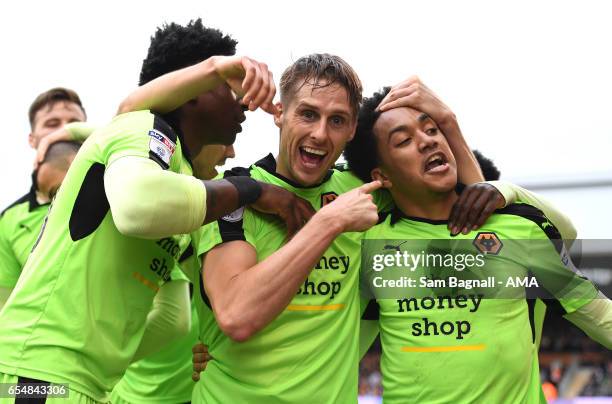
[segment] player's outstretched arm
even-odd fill
[[[233,177],[221,180],[202,181],[193,177],[164,170],[152,160],[140,157],[126,156],[118,159],[109,165],[104,174],[105,190],[114,222],[119,232],[128,236],[153,239],[178,234],[186,234],[196,230],[204,224],[215,220],[232,212],[242,206],[253,204],[259,210],[278,215],[287,221],[290,232],[295,232],[310,216],[312,210],[305,207],[305,203],[289,191],[273,185],[256,182],[248,177]]]
[[[383,112],[393,108],[404,107],[409,107],[425,113],[431,117],[444,134],[455,157],[457,165],[458,178],[461,183],[468,184],[485,181],[476,159],[463,136],[455,115],[449,107],[430,89],[416,76],[412,76],[404,81],[394,86],[380,104],[378,109]]]
[[[140,110],[150,110],[160,113],[166,113],[174,110],[203,93],[210,91],[223,83],[227,83],[238,96],[243,97],[243,102],[251,111],[260,108],[270,113],[274,113],[275,109],[273,100],[276,90],[272,75],[269,71],[266,64],[244,56],[214,56],[195,65],[171,72],[157,78],[134,90],[120,105],[117,113],[123,113]]]
[[[575,227],[569,217],[562,212],[552,203],[543,197],[517,185],[503,181],[491,181],[486,183],[492,185],[502,194],[505,201],[504,206],[517,202],[527,203],[541,210],[544,214],[553,224],[559,231],[563,239],[569,241],[570,245],[577,236],[577,232]]]
[[[608,349],[612,349],[612,301],[606,297],[600,292],[598,297],[575,311],[567,314],[564,317],[582,330],[592,339],[601,344]]]
[[[189,332],[191,325],[191,316],[189,290],[189,282],[185,280],[173,280],[162,285],[159,290],[154,299],[152,308],[148,315],[144,333],[137,350],[131,362],[135,362],[158,351],[171,342],[184,336]]]
[[[285,245],[266,259],[258,263],[255,249],[245,241],[233,241],[216,246],[205,255],[203,265],[203,273],[205,289],[218,323],[222,331],[235,341],[245,341],[267,325],[285,309],[323,253],[340,233],[348,231],[362,231],[377,223],[378,217],[376,205],[372,201],[371,192],[380,187],[380,183],[374,182],[362,186],[342,195],[316,213],[308,223]]]
[[[85,141],[96,128],[87,122],[72,122],[42,138],[37,146],[36,159],[34,164],[35,168],[44,160],[48,148],[54,143],[61,141],[75,141],[81,143]]]

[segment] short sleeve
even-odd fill
[[[259,231],[259,220],[251,210],[245,207],[241,207],[235,211],[213,222],[206,225],[202,228],[197,250],[198,257],[206,253],[219,244],[235,241],[246,241],[256,249],[256,241]]]
[[[115,118],[109,126],[101,130],[95,138],[102,150],[106,166],[110,165],[119,158],[129,156],[141,157],[153,160],[164,170],[169,169],[175,172],[180,172],[180,158],[177,152],[177,135],[169,125],[158,116],[145,110],[121,115]]]

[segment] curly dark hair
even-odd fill
[[[165,24],[158,28],[152,37],[147,56],[143,61],[138,85],[142,85],[160,76],[173,71],[196,64],[215,55],[231,56],[235,54],[237,41],[217,29],[205,27],[200,19],[190,21],[185,27],[175,23]]]
[[[486,181],[499,180],[501,173],[492,160],[484,156],[480,151],[476,150],[472,150],[478,162],[484,177]]]
[[[347,145],[344,152],[344,156],[350,169],[364,182],[372,182],[371,171],[379,165],[379,158],[375,135],[372,128],[381,114],[376,109],[384,98],[389,92],[392,87],[384,87],[381,91],[374,93],[370,98],[364,98],[361,108],[359,110],[356,132],[354,137]]]

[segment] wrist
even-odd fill
[[[437,124],[440,128],[446,128],[455,130],[459,130],[459,127],[456,116],[450,109],[446,109],[437,116],[435,120]]]
[[[231,177],[231,176],[224,179],[231,183],[236,189],[238,193],[238,198],[239,206],[243,206],[251,204],[256,202],[262,194],[263,188],[266,185],[256,181],[250,177],[246,176],[241,176]]]
[[[226,82],[223,73],[223,69],[224,65],[223,62],[228,58],[225,56],[214,55],[202,62],[204,73],[205,75],[210,72],[214,73],[214,76],[219,83],[220,84]]]
[[[339,235],[345,231],[345,226],[339,216],[333,212],[330,211],[324,207],[315,214],[310,221],[314,223],[326,232],[330,234],[334,238]]]

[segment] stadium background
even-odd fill
[[[342,55],[357,71],[364,82],[365,96],[384,85],[392,84],[412,74],[417,74],[455,111],[469,144],[494,160],[505,178],[547,196],[574,220],[580,238],[612,239],[612,218],[608,209],[612,198],[612,117],[609,96],[612,92],[612,58],[608,49],[612,32],[609,17],[612,6],[598,1],[519,1],[494,4],[483,1],[396,2],[383,0],[372,3],[313,1],[305,3],[269,2],[135,1],[112,1],[98,2],[65,1],[13,3],[4,7],[0,32],[3,54],[0,81],[3,115],[0,206],[6,206],[28,190],[33,152],[27,147],[27,109],[35,95],[55,85],[71,87],[81,95],[91,123],[102,124],[111,118],[119,103],[135,85],[151,33],[164,21],[186,22],[192,18],[203,17],[205,24],[219,28],[239,39],[239,52],[267,62],[278,80],[283,68],[303,54],[323,51]],[[595,345],[564,321],[547,321],[541,356],[543,376],[556,383],[561,396],[612,396],[612,363],[610,353]],[[270,117],[259,111],[249,116],[236,146],[237,158],[228,165],[247,165],[278,146],[277,131]],[[598,257],[590,266],[589,275],[605,289],[612,287],[612,256],[588,250],[584,254]],[[377,353],[375,349],[362,363],[361,389],[365,393],[378,393]]]

